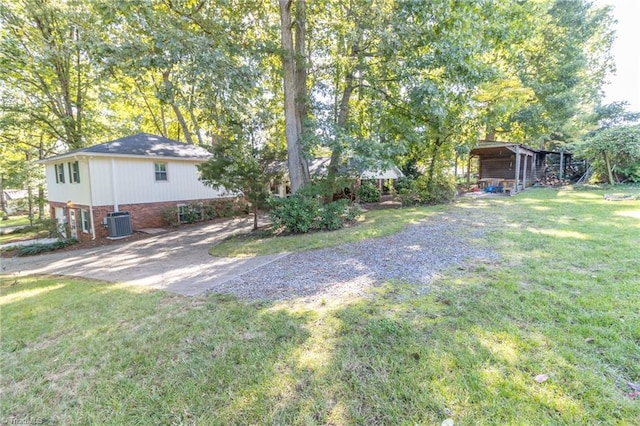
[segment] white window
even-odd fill
[[[69,162],[68,165],[70,181],[70,183],[80,183],[79,165],[77,160],[74,162]]]
[[[168,180],[167,175],[167,167],[166,163],[156,163],[154,164],[155,170],[155,180],[158,181],[166,181]]]
[[[56,164],[54,166],[56,178],[56,183],[65,183],[65,181],[64,164]]]
[[[81,212],[81,221],[82,231],[86,233],[90,233],[91,231],[91,223],[89,211],[87,210],[82,209]]]

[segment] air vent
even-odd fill
[[[124,237],[128,236],[132,234],[132,230],[130,216],[129,212],[111,212],[107,214],[106,220],[108,231],[108,238],[117,238]]]

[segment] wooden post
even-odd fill
[[[515,192],[519,192],[520,176],[520,160],[521,162],[520,155],[520,150],[519,146],[516,146],[516,156],[515,177]]]
[[[523,175],[523,189],[526,188],[527,184],[527,164],[528,156],[526,152],[525,152],[524,156]]]
[[[470,153],[469,156],[467,166],[467,185],[471,184],[470,183],[470,176],[471,162],[472,156]]]
[[[534,185],[537,180],[536,163],[537,158],[537,154],[533,153],[532,157],[531,170],[531,174],[532,186]]]
[[[560,162],[559,179],[562,180],[564,176],[564,151],[562,148],[560,151]]]

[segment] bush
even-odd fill
[[[419,176],[416,180],[407,179],[403,179],[399,186],[399,193],[401,200],[403,206],[411,206],[427,204],[431,205],[436,204],[441,204],[449,202],[454,198],[456,189],[455,185],[455,181],[452,177],[441,175],[436,175],[431,183],[426,176]]]
[[[381,193],[374,183],[370,181],[363,181],[361,185],[357,190],[357,194],[359,201],[365,203],[369,203],[380,202],[381,198]]]
[[[161,217],[164,223],[169,226],[174,227],[179,225],[178,216],[178,212],[176,207],[170,207],[166,207],[161,210]]]
[[[334,201],[322,206],[316,197],[311,197],[299,194],[286,198],[272,198],[270,215],[275,229],[283,229],[287,232],[292,233],[305,233],[310,231],[323,229],[334,230],[342,228],[344,224],[355,220],[360,214],[360,209],[356,206],[349,206],[347,198]]]
[[[51,243],[38,244],[34,244],[18,247],[18,256],[28,256],[56,250],[72,245],[78,242],[78,240],[73,238],[71,239],[65,239],[56,241]]]
[[[34,227],[39,231],[47,231],[49,237],[57,237],[62,235],[59,222],[54,218],[50,218],[48,219],[39,219],[34,222]]]
[[[284,198],[274,198],[271,203],[271,209],[270,214],[275,228],[280,228],[284,227],[288,232],[295,233],[305,233],[317,227],[316,223],[319,213],[319,204],[316,199],[297,194]]]
[[[345,198],[340,200],[334,201],[323,206],[320,210],[320,222],[319,224],[320,228],[325,228],[329,230],[334,230],[342,228],[344,225],[346,211],[348,210],[348,202]]]

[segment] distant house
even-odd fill
[[[4,202],[4,206],[8,215],[12,215],[28,213],[28,191],[23,189],[4,189],[2,194]]]
[[[161,212],[168,207],[176,209],[176,215],[180,214],[180,209],[190,203],[217,199],[225,196],[224,192],[204,185],[199,179],[197,165],[209,159],[211,155],[205,148],[180,142],[151,134],[141,133],[55,156],[39,161],[46,166],[46,178],[51,215],[61,224],[65,224],[71,235],[80,240],[130,235],[132,229],[163,227]]]
[[[362,180],[373,180],[378,188],[382,189],[385,181],[398,179],[404,177],[402,171],[395,165],[381,164],[377,167],[367,164],[367,166],[358,166],[353,160],[347,160],[347,164],[340,167],[342,173],[346,173],[354,177],[358,186]],[[280,171],[283,178],[277,179],[271,183],[271,191],[273,195],[282,197],[286,196],[289,192],[287,183],[288,179],[286,162],[278,162],[273,169]],[[327,174],[331,158],[329,157],[318,157],[310,160],[308,164],[311,177],[319,177]]]

